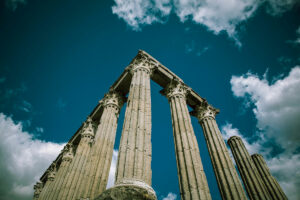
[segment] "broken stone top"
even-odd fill
[[[229,138],[227,142],[228,143],[229,143],[233,140],[238,140],[242,141],[242,139],[238,136],[233,136]]]
[[[196,116],[200,122],[204,120],[205,119],[215,119],[216,114],[220,113],[219,112],[219,109],[217,109],[208,104],[207,101],[203,101],[200,105],[196,106],[195,110],[192,114]]]
[[[178,79],[174,78],[166,87],[162,92],[168,99],[170,99],[174,97],[177,97],[186,98],[186,95],[192,90],[188,87]]]

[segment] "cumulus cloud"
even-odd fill
[[[8,117],[2,113],[0,113],[0,156],[1,160],[0,165],[0,199],[7,200],[13,199],[18,200],[32,199],[33,193],[33,186],[52,161],[56,158],[63,146],[63,144],[57,144],[55,143],[42,141],[34,138],[33,135],[23,130],[23,127],[21,123],[15,123],[12,118]]]
[[[266,0],[262,1],[256,0],[231,0],[227,1],[219,0],[143,0],[115,0],[115,4],[112,8],[113,13],[117,15],[125,21],[130,26],[135,30],[140,30],[142,25],[149,25],[153,23],[163,23],[171,13],[175,13],[182,23],[190,20],[198,24],[204,25],[209,30],[216,34],[225,31],[229,36],[231,38],[235,40],[237,45],[240,46],[241,44],[238,39],[236,29],[239,24],[253,16],[258,7],[266,4],[267,12],[273,15],[278,15],[292,8],[296,4],[298,0]]]
[[[106,189],[107,188],[109,188],[113,186],[115,181],[115,175],[117,162],[118,156],[118,150],[114,149],[113,152],[112,162],[111,165],[109,173],[108,181]]]
[[[156,0],[152,1],[136,0],[131,0],[127,1],[121,0],[115,0],[115,4],[112,8],[112,12],[118,15],[120,19],[121,18],[125,20],[125,22],[135,30],[140,30],[140,26],[143,25],[148,25],[157,22],[162,23],[166,20],[163,19],[170,14],[171,8],[169,4],[171,2],[168,0]]]
[[[177,195],[171,192],[169,193],[168,194],[168,195],[161,200],[176,200],[177,199]]]
[[[293,151],[299,147],[300,137],[299,133],[300,127],[299,121],[300,117],[300,67],[296,65],[287,76],[277,80],[274,83],[270,84],[265,77],[261,78],[254,74],[248,73],[246,75],[238,77],[237,76],[233,76],[230,81],[233,93],[236,97],[245,98],[250,102],[254,104],[253,112],[257,120],[257,128],[264,131],[267,137],[273,138],[285,149]]]
[[[299,153],[300,145],[300,137],[299,133],[300,127],[299,121],[300,117],[300,66],[295,66],[286,76],[282,75],[270,83],[265,76],[261,77],[252,73],[248,73],[242,76],[233,76],[230,80],[234,96],[245,99],[249,104],[253,105],[253,112],[257,120],[257,130],[252,138],[246,138],[235,128],[230,124],[225,125],[222,129],[225,139],[233,135],[241,135],[247,148],[251,154],[256,152],[263,154],[273,175],[276,177],[286,193],[289,199],[299,199],[300,195],[297,190],[300,186],[300,157]],[[275,154],[269,153],[277,145],[282,148],[282,152]],[[268,145],[268,141],[276,141],[272,146]]]

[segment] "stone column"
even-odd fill
[[[239,171],[245,187],[249,197],[251,200],[264,199],[270,200],[271,198],[267,190],[265,185],[263,183],[261,177],[260,177],[256,168],[245,146],[240,137],[235,136],[231,136],[233,137],[229,138],[228,143],[230,147],[237,165]]]
[[[74,154],[73,150],[73,146],[70,142],[69,144],[68,142],[62,151],[62,158],[61,163],[58,170],[56,175],[56,179],[54,181],[52,189],[50,193],[46,198],[48,200],[56,200],[60,191],[63,186],[62,185],[65,178],[70,165],[73,159]]]
[[[38,200],[41,192],[43,188],[43,183],[39,182],[37,182],[34,186],[34,195],[33,200]]]
[[[98,196],[106,189],[112,157],[115,140],[117,125],[120,109],[125,101],[125,97],[123,97],[120,93],[110,90],[99,103],[103,105],[103,112],[96,132],[94,145],[89,157],[84,177],[82,182],[78,185],[77,189],[77,195],[75,199],[79,198],[84,199],[93,199]]]
[[[275,178],[272,176],[266,163],[262,155],[258,154],[253,154],[251,157],[258,171],[261,178],[272,198],[272,199],[277,200],[287,200],[287,198],[285,194]]]
[[[141,54],[140,57],[135,59],[129,68],[130,72],[132,73],[132,77],[128,100],[127,105],[123,127],[119,150],[118,160],[116,172],[116,183],[114,187],[102,193],[98,199],[116,199],[120,200],[127,199],[138,199],[153,200],[157,198],[154,191],[151,187],[151,178],[152,174],[151,169],[151,109],[150,84],[150,78],[151,68],[150,63],[147,63],[143,58]]]
[[[220,192],[223,200],[230,199],[234,200],[243,199],[247,199],[246,194],[243,188],[235,167],[230,157],[228,150],[224,141],[221,134],[215,119],[215,115],[220,111],[210,106],[207,102],[203,102],[202,105],[196,107],[195,111],[191,113],[196,116],[203,130],[208,149],[217,181]]]
[[[75,192],[75,187],[79,184],[82,179],[82,172],[86,166],[85,165],[86,160],[90,151],[91,145],[93,141],[94,135],[94,126],[91,118],[89,116],[86,122],[84,122],[83,127],[81,131],[81,138],[76,150],[76,152],[73,160],[69,168],[68,167],[68,172],[64,181],[60,192],[57,199],[66,199],[70,200],[72,199]]]
[[[45,183],[42,191],[41,191],[39,199],[42,200],[46,200],[46,196],[47,196],[52,185],[55,178],[56,172],[56,163],[53,162],[50,167],[47,171],[47,179],[46,183]]]
[[[161,93],[165,95],[168,99],[170,104],[174,139],[178,173],[181,196],[181,200],[206,200],[211,199],[209,188],[203,168],[200,156],[197,140],[195,136],[186,102],[186,96],[189,90],[188,88],[183,85],[180,81],[174,79]]]

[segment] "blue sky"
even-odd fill
[[[273,174],[279,181],[290,199],[300,199],[296,189],[300,187],[300,139],[299,135],[300,103],[300,5],[298,0],[267,0],[263,1],[249,0],[233,0],[224,2],[219,0],[161,0],[143,1],[133,0],[91,1],[67,0],[63,1],[37,0],[6,0],[0,4],[0,130],[2,140],[0,142],[0,199],[31,199],[33,185],[61,149],[63,144],[70,138],[136,54],[139,49],[143,49],[175,73],[210,103],[221,110],[217,120],[225,140],[232,135],[241,135],[251,153],[262,153],[266,159]],[[153,186],[159,199],[169,200],[179,198],[179,190],[172,132],[170,111],[167,99],[159,94],[160,88],[157,84],[151,83],[152,101]],[[198,141],[202,160],[213,199],[220,198],[201,128],[194,116],[192,122]],[[120,116],[115,147],[117,153],[125,110],[123,106]]]

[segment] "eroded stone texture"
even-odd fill
[[[118,185],[115,186],[109,189],[104,192],[97,198],[94,200],[156,200],[156,196],[154,190],[146,184],[145,183],[138,180],[123,180],[123,182],[119,182]]]
[[[258,171],[260,176],[272,198],[272,199],[277,200],[282,200],[287,199],[286,195],[285,194],[277,181],[271,174],[269,169],[262,155],[258,154],[253,154],[251,157]]]
[[[47,179],[46,183],[45,183],[42,191],[41,191],[39,199],[42,200],[46,199],[46,197],[49,193],[49,191],[53,184],[54,178],[55,180],[56,170],[56,163],[52,163],[50,167],[47,171]]]
[[[270,200],[272,199],[269,194],[260,176],[259,175],[257,170],[246,148],[240,137],[235,136],[231,136],[233,137],[229,138],[228,143],[230,147],[237,165],[239,171],[245,187],[248,195],[251,200],[263,199],[264,200]]]
[[[37,182],[34,186],[34,195],[33,200],[38,200],[41,192],[43,188],[43,183],[41,182]]]
[[[137,180],[146,184],[150,187],[152,174],[151,167],[152,152],[151,141],[151,106],[150,83],[150,77],[152,66],[142,56],[135,59],[127,69],[131,71],[132,77],[129,94],[123,127],[119,150],[118,160],[116,172],[116,187],[126,180]],[[133,185],[136,182],[132,182]]]
[[[174,140],[175,146],[175,152],[176,156],[181,198],[183,200],[204,200],[211,199],[211,197],[208,185],[201,161],[198,145],[191,122],[189,113],[186,102],[186,95],[190,89],[184,86],[180,81],[175,79],[161,92],[168,98],[170,104],[172,120]]]
[[[202,104],[196,107],[195,111],[191,113],[196,116],[203,130],[205,138],[215,174],[222,199],[234,199],[238,200],[243,199],[243,200],[247,199],[246,194],[243,188],[232,160],[231,159],[225,143],[223,139],[215,119],[215,116],[219,111],[211,106],[207,102],[203,102]]]
[[[63,154],[60,166],[59,167],[56,174],[56,177],[53,182],[53,185],[45,199],[49,200],[53,200],[57,199],[57,196],[60,190],[61,190],[62,184],[66,174],[74,155],[73,149],[73,145],[69,143],[64,147],[64,148],[62,151]]]
[[[89,116],[88,119],[84,123],[81,132],[81,138],[76,150],[76,152],[73,160],[70,166],[69,165],[68,171],[64,180],[60,191],[57,199],[66,199],[70,200],[73,199],[73,195],[75,194],[75,190],[76,186],[80,183],[83,173],[82,173],[85,168],[86,158],[87,160],[91,147],[91,143],[93,142],[94,134],[94,125],[92,120]]]
[[[93,199],[103,192],[106,189],[113,152],[118,120],[120,109],[125,101],[125,99],[122,95],[112,90],[104,96],[104,98],[99,102],[103,107],[103,113],[99,123],[97,131],[96,130],[95,140],[92,151],[91,151],[81,184],[78,184],[76,191],[76,198],[86,199],[88,198]]]

